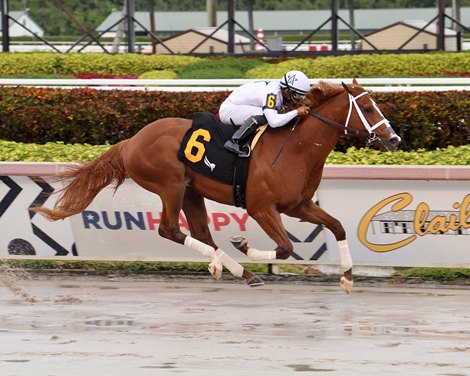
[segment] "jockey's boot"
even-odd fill
[[[267,123],[267,118],[263,115],[256,115],[248,118],[238,129],[233,135],[231,139],[227,141],[224,145],[227,149],[235,153],[240,157],[249,157],[251,153],[251,149],[248,141],[250,136],[255,133],[255,132],[258,127]]]

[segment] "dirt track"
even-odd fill
[[[273,280],[263,287],[251,289],[238,282],[216,282],[207,278],[127,277],[52,275],[39,274],[34,279],[19,281],[20,292],[15,294],[0,284],[1,303],[0,312],[0,376],[19,376],[170,375],[174,374],[197,375],[293,374],[338,375],[470,375],[470,288],[451,289],[392,287],[386,284],[379,287],[364,287],[358,283],[353,294],[348,296],[335,286],[292,281],[285,283]]]

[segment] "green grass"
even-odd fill
[[[29,270],[81,271],[99,273],[111,272],[116,273],[156,273],[160,272],[173,273],[207,273],[207,262],[161,262],[127,261],[90,261],[56,260],[10,259],[0,260],[0,266],[4,265],[14,268],[19,268]],[[438,282],[446,282],[465,279],[470,279],[470,269],[460,268],[398,268],[394,276],[401,277],[415,277]],[[294,264],[280,264],[280,273],[289,274],[304,274],[304,265]],[[268,265],[263,263],[257,264],[249,264],[242,264],[248,270],[254,273],[268,273]]]
[[[90,261],[58,260],[11,259],[0,259],[0,266],[5,265],[14,268],[19,268],[29,270],[54,270],[58,271],[75,270],[93,272],[108,272],[135,273],[150,273],[163,272],[186,273],[208,273],[208,262],[161,262],[139,261]],[[280,267],[280,273],[298,274],[302,274],[303,267],[300,265],[281,264]],[[255,273],[268,273],[268,265],[263,263],[255,264],[242,264],[245,269]]]
[[[442,282],[447,281],[463,279],[470,279],[470,269],[462,268],[408,268],[401,270],[397,271],[397,276],[410,277],[418,277]]]

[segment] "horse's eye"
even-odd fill
[[[364,110],[365,112],[370,113],[373,111],[372,107],[368,106],[369,107],[365,107]]]

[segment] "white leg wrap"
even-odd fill
[[[216,279],[220,279],[222,275],[223,267],[221,261],[215,251],[214,248],[200,241],[189,236],[186,236],[184,243],[184,245],[189,247],[199,252],[204,256],[212,259],[212,261],[209,265],[208,270]]]
[[[248,248],[247,253],[247,255],[251,260],[256,261],[268,260],[272,260],[276,259],[276,251],[262,251],[252,248]]]
[[[338,241],[340,256],[341,269],[343,273],[351,269],[353,265],[348,245],[347,240],[341,240],[343,241]]]
[[[223,250],[219,248],[216,250],[216,254],[223,265],[224,266],[231,272],[231,274],[237,277],[241,278],[243,274],[244,268],[238,263],[223,251]]]
[[[189,236],[186,236],[184,243],[184,245],[193,249],[199,252],[204,256],[209,258],[214,259],[216,256],[214,248],[200,241]]]

